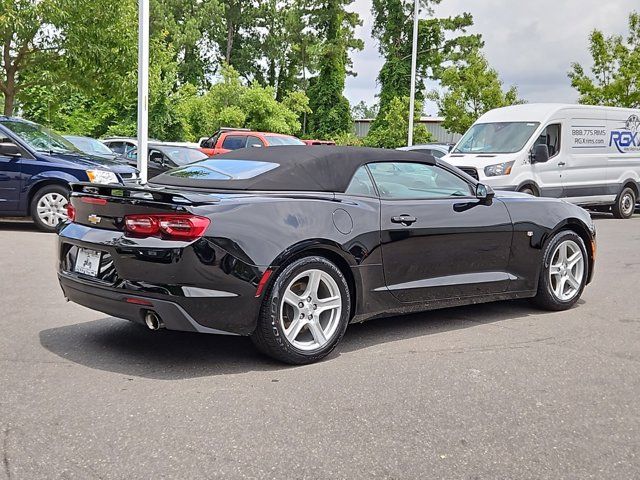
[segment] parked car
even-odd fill
[[[14,117],[0,116],[0,216],[31,216],[38,227],[45,231],[54,231],[60,221],[66,219],[66,209],[70,186],[74,182],[91,182],[95,184],[134,182],[136,178],[136,170],[125,164],[82,153],[61,136],[43,126]]]
[[[512,192],[498,192],[433,157],[411,152],[350,147],[309,148],[292,146],[236,151],[162,173],[147,187],[121,188],[75,184],[71,202],[74,216],[59,232],[59,280],[65,296],[76,303],[156,329],[248,335],[261,351],[287,363],[302,364],[319,360],[331,352],[341,339],[349,323],[390,315],[465,304],[529,297],[541,308],[561,311],[573,306],[592,277],[595,257],[595,229],[588,212],[567,202]],[[417,169],[436,182],[420,187],[414,184]],[[389,164],[399,169],[392,178],[385,174]]]
[[[427,144],[420,144],[411,146],[401,147],[397,150],[408,151],[414,151],[427,154],[432,155],[437,158],[442,158],[449,153],[453,146],[453,145],[442,143],[431,143]]]
[[[167,143],[148,143],[148,178],[150,179],[170,169],[209,158],[206,154],[197,149],[175,144]],[[128,151],[125,157],[131,166],[137,166],[137,148]]]
[[[335,146],[336,142],[335,141],[327,140],[302,140],[302,142],[308,146]]]
[[[640,195],[640,109],[634,109],[556,104],[526,104],[492,110],[483,115],[466,133],[447,157],[448,161],[496,189],[518,191],[540,196],[561,198],[584,207],[613,212],[616,218],[630,218]]]
[[[121,156],[117,154],[106,146],[106,145],[99,140],[92,138],[83,136],[71,135],[64,135],[64,138],[74,145],[79,150],[86,154],[92,155],[112,160],[117,160],[121,158]]]
[[[258,132],[240,129],[240,130],[235,129],[231,130],[227,129],[222,129],[215,134],[200,143],[200,150],[209,156],[212,156],[247,147],[259,147],[305,145],[304,142],[293,136],[266,132]]]

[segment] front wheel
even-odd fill
[[[612,211],[615,218],[622,219],[626,219],[630,218],[633,214],[635,209],[636,199],[636,195],[633,189],[629,187],[625,187],[621,192],[617,198],[615,203],[612,207]]]
[[[46,232],[54,232],[59,223],[67,219],[67,213],[66,209],[69,197],[69,193],[68,189],[60,185],[47,185],[36,192],[31,202],[30,208],[32,219],[38,228]]]
[[[260,351],[274,358],[290,364],[308,364],[322,359],[334,349],[344,334],[350,317],[351,300],[347,281],[338,267],[324,257],[311,256],[299,259],[288,265],[278,274],[273,285],[267,293],[262,306],[256,330],[251,336],[252,341]]]
[[[588,277],[588,261],[587,252],[583,240],[575,233],[571,231],[560,231],[548,243],[543,256],[543,263],[540,274],[537,294],[533,300],[538,307],[548,310],[557,311],[566,310],[572,307],[580,298]]]

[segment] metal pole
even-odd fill
[[[418,31],[419,0],[414,0],[414,11],[413,34],[412,50],[411,71],[411,81],[410,92],[409,113],[408,140],[408,146],[413,146],[413,140],[414,111],[415,103],[416,76],[417,64],[417,53]]]
[[[140,172],[140,180],[143,185],[147,182],[148,170],[147,166],[148,162],[148,101],[149,79],[149,0],[139,0],[139,27],[138,50],[138,101],[137,124],[137,166]]]

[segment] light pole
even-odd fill
[[[143,185],[147,182],[148,170],[147,166],[148,160],[148,115],[149,65],[149,0],[139,0],[139,27],[138,50],[138,94],[137,127],[137,166],[140,172],[140,180]]]
[[[410,92],[409,113],[408,140],[408,146],[413,146],[413,133],[414,115],[415,97],[416,81],[417,59],[418,26],[419,0],[414,0],[413,38],[412,45],[411,74]]]

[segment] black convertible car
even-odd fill
[[[59,228],[59,280],[66,297],[79,304],[158,329],[249,335],[260,350],[280,360],[295,364],[310,363],[327,355],[340,341],[349,323],[372,318],[465,304],[529,297],[541,308],[560,311],[574,305],[592,276],[595,256],[595,229],[585,210],[559,200],[514,193],[494,194],[491,189],[444,162],[420,153],[373,149],[328,147],[324,148],[288,147],[240,150],[169,171],[144,188],[113,185],[74,184],[69,209],[70,220]]]

